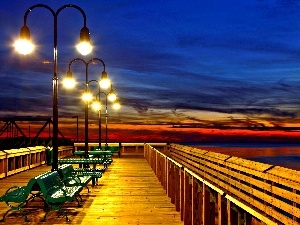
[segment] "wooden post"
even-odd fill
[[[179,167],[175,166],[174,177],[174,182],[173,186],[175,187],[175,197],[174,195],[175,199],[174,199],[175,201],[175,205],[176,211],[181,211],[181,171]],[[181,221],[182,219],[182,214],[181,216]]]
[[[182,167],[180,170],[180,204],[181,220],[183,221],[184,204],[184,170]]]
[[[202,187],[203,192],[202,193],[203,203],[202,218],[203,224],[208,225],[210,224],[210,193],[207,189],[207,186],[204,182],[203,184],[203,189]]]
[[[183,220],[185,225],[191,225],[192,223],[192,188],[191,179],[188,173],[185,170],[184,175],[184,216],[184,220]]]
[[[164,183],[166,184],[164,184],[166,192],[167,194],[168,184],[168,175],[169,177],[168,168],[168,162],[166,157],[164,157]]]
[[[218,207],[218,225],[226,224],[227,213],[226,212],[226,204],[222,201],[222,197],[224,197],[219,193],[218,192],[218,197],[217,201]]]
[[[227,199],[227,225],[231,225],[231,204],[230,200]]]
[[[193,199],[193,225],[198,225],[203,224],[202,219],[203,202],[202,199],[202,182],[200,185],[200,181],[196,179],[193,180],[195,181],[193,184]]]

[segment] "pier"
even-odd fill
[[[98,181],[98,185],[93,186],[89,185],[91,190],[89,194],[85,188],[82,192],[83,203],[81,208],[72,202],[65,204],[65,208],[71,221],[66,224],[87,224],[91,223],[104,224],[151,224],[218,225],[256,225],[271,224],[300,225],[300,208],[300,183],[299,178],[300,172],[277,166],[265,164],[182,145],[161,143],[122,143],[120,158],[114,154],[112,163]],[[0,181],[0,195],[4,194],[7,189],[13,185],[22,186],[26,184],[30,178],[51,169],[47,164],[45,149],[40,146],[35,149],[15,151],[0,157],[0,166],[2,177]],[[39,222],[45,213],[43,207],[43,202],[38,199],[30,203],[24,208],[28,213],[28,219],[34,224]],[[73,157],[73,150],[78,150],[82,147],[79,143],[75,146],[59,146],[59,158]],[[27,224],[18,212],[11,212],[7,217],[5,224]],[[43,224],[65,224],[65,217],[61,216],[57,217],[56,212],[51,212]],[[0,207],[0,215],[4,214],[8,208],[2,201]],[[90,143],[91,148],[94,143]]]
[[[43,206],[43,202],[37,198],[32,202],[30,201],[24,209],[28,214],[27,215],[30,222],[25,222],[20,213],[16,212],[9,213],[5,221],[0,224],[80,224],[84,225],[97,224],[113,225],[114,224],[151,224],[182,225],[183,223],[180,218],[180,213],[175,210],[175,206],[171,203],[164,190],[145,158],[139,157],[126,156],[120,158],[114,157],[113,162],[99,180],[97,185],[93,186],[89,185],[90,193],[85,188],[82,192],[83,203],[81,208],[74,202],[65,204],[65,209],[71,221],[67,223],[64,216],[57,217],[56,212],[51,212],[47,218],[46,222],[40,223],[45,213]],[[7,189],[14,185],[20,186],[26,185],[30,178],[49,170],[51,170],[51,166],[44,164],[37,167],[16,173],[0,180],[0,195],[4,194]],[[0,214],[1,218],[8,208],[5,203],[0,202]]]

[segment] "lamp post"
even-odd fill
[[[107,120],[108,114],[108,100],[114,103],[113,106],[114,109],[119,109],[120,107],[120,103],[116,100],[117,98],[117,94],[116,96],[115,92],[112,87],[112,83],[111,85],[111,89],[109,93],[106,93],[99,90],[99,94],[98,92],[99,98],[99,102],[100,100],[100,94],[103,93],[105,96],[105,129],[106,135],[105,142],[106,142],[105,146],[107,147],[108,143],[108,124]],[[101,116],[100,114],[100,118],[101,120]],[[101,126],[101,125],[102,124],[98,125]]]
[[[112,88],[111,86],[111,91],[108,93],[103,92],[99,92],[99,93],[103,93],[105,96],[105,134],[106,132],[105,137],[105,144],[106,142],[105,146],[107,147],[108,143],[108,118],[107,120],[108,114],[108,98],[111,102],[115,102],[115,101],[117,97]],[[100,94],[99,95],[100,97]]]
[[[100,96],[99,92],[100,94],[100,83],[96,80],[91,80],[88,82],[93,82],[93,81],[97,83],[98,85],[98,94],[96,96],[96,100],[93,105],[93,108],[97,110],[98,110],[98,140],[99,150],[102,149],[101,146],[101,135],[102,137],[101,132],[101,105]],[[99,95],[99,99],[97,102],[97,97],[99,93]]]
[[[80,58],[74,58],[69,64],[69,69],[67,73],[67,78],[71,78],[72,76],[71,70],[70,70],[72,63],[76,61],[80,61],[84,63],[85,65],[86,82],[85,83],[86,88],[85,89],[85,95],[86,99],[85,100],[85,154],[85,158],[87,158],[89,157],[88,152],[89,148],[88,145],[88,109],[89,101],[91,100],[91,96],[88,89],[89,80],[88,79],[88,67],[91,62],[95,61],[99,61],[101,62],[103,66],[103,70],[100,82],[99,83],[103,88],[107,88],[109,86],[106,84],[110,84],[107,74],[105,70],[105,64],[102,59],[97,58],[93,58],[86,62],[86,61]]]
[[[78,116],[74,116],[71,118],[76,118],[76,126],[77,124],[76,129],[76,138],[77,136],[76,140],[78,143]]]
[[[55,12],[53,9],[46,5],[42,4],[37,4],[32,6],[25,12],[24,19],[24,25],[20,31],[20,39],[15,43],[15,47],[20,53],[25,55],[30,53],[34,49],[34,45],[30,43],[29,38],[30,40],[30,31],[27,25],[27,16],[33,9],[38,8],[45,8],[49,10],[52,14],[54,19],[54,64],[53,73],[54,71],[53,80],[53,135],[52,139],[53,153],[53,158],[52,169],[53,171],[58,170],[58,88],[57,65],[57,24],[58,16],[61,11],[66,8],[74,8],[81,12],[84,19],[84,25],[80,32],[80,38],[81,42],[77,46],[78,50],[81,51],[81,54],[85,55],[91,52],[92,48],[90,44],[89,30],[86,26],[86,16],[83,10],[79,7],[75,5],[70,4],[64,5]]]
[[[106,98],[105,97],[106,114],[106,147],[107,145],[107,105],[108,99],[113,102],[116,100],[116,95],[112,87],[112,83],[111,85],[111,89],[109,93],[101,92],[100,90],[100,86],[99,84],[99,89],[97,94],[96,97],[96,103],[99,103],[97,104],[93,104],[96,106],[94,107],[97,111],[98,109],[98,113],[99,129],[99,147],[101,150],[101,106],[100,95],[101,93],[105,94]],[[99,99],[97,102],[97,98],[99,95]],[[97,82],[99,81],[93,80],[91,81],[95,81]]]

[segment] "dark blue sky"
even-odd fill
[[[31,36],[37,45],[35,53],[24,57],[15,52],[12,45],[23,25],[23,15],[29,7],[38,3],[47,4],[55,11],[63,5],[71,3],[79,6],[85,11],[94,49],[93,54],[81,57],[74,47],[79,38],[79,32],[83,25],[82,15],[74,9],[69,8],[62,11],[58,17],[58,75],[61,82],[68,69],[69,62],[74,58],[80,57],[86,60],[97,57],[102,59],[123,107],[119,112],[110,111],[110,123],[129,124],[193,124],[216,127],[229,125],[244,126],[300,126],[299,114],[300,92],[300,3],[296,1],[269,1],[265,0],[253,1],[206,1],[202,0],[182,1],[171,0],[159,1],[117,1],[113,0],[93,1],[23,1],[0,0],[0,59],[1,63],[0,72],[0,116],[21,115],[52,115],[53,38],[53,18],[48,10],[40,8],[34,9],[28,16],[27,24],[31,31]],[[79,62],[72,65],[72,71],[79,83],[75,91],[67,91],[59,84],[59,113],[60,121],[72,121],[71,116],[78,115],[83,119],[84,106],[80,98],[84,89],[85,75],[85,66]],[[89,65],[89,79],[98,79],[103,68],[99,65]],[[97,119],[97,114],[90,113],[91,119]],[[91,89],[96,89],[95,84],[91,84]]]

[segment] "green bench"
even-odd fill
[[[67,215],[66,211],[62,209],[62,208],[66,202],[71,202],[75,200],[78,202],[78,206],[80,206],[80,202],[77,197],[80,197],[80,192],[81,192],[83,188],[81,185],[77,186],[70,186],[72,187],[65,186],[59,175],[57,171],[53,171],[37,178],[37,182],[39,186],[44,197],[45,201],[49,207],[49,209],[45,214],[43,220],[41,221],[45,223],[47,215],[52,211],[56,210],[61,213],[66,217],[66,222],[70,221],[67,216]]]
[[[96,158],[104,160],[102,164],[106,167],[110,164],[112,163],[112,153],[111,151],[97,150],[94,149],[93,151],[88,151],[88,159],[84,158],[87,160],[91,158]],[[85,151],[75,151],[73,154],[76,156],[80,156],[80,158],[83,158],[85,155]]]
[[[42,176],[50,172],[50,171],[44,173],[30,179],[26,186],[19,187],[17,186],[13,186],[8,189],[3,196],[0,197],[0,202],[5,202],[9,209],[4,213],[3,217],[0,221],[3,222],[5,221],[5,218],[10,211],[19,211],[24,217],[25,222],[29,221],[27,217],[26,212],[21,208],[26,205],[27,205],[30,200],[34,200],[35,196],[41,198],[44,202],[44,199],[42,198],[40,189],[37,183],[37,179],[41,176]]]
[[[103,166],[104,164],[104,168],[107,168],[108,165],[112,163],[113,159],[112,161],[112,155],[113,155],[111,151],[99,150],[101,151],[97,150],[99,151],[89,151],[89,156],[91,157],[103,159],[104,161]],[[74,154],[76,154],[75,151]]]
[[[119,158],[120,158],[120,146],[107,146],[109,145],[105,146],[102,148],[104,151],[109,151],[113,154],[112,155],[115,153],[117,153]],[[99,149],[98,147],[94,147],[94,150],[99,150]]]
[[[91,175],[87,174],[77,174],[72,165],[70,164],[64,164],[58,168],[58,172],[61,178],[64,182],[66,186],[78,186],[80,185],[87,188],[89,193],[88,183],[93,180],[91,179],[93,178]],[[101,175],[102,177],[102,174]]]
[[[74,169],[75,173],[80,176],[91,176],[92,178],[92,183],[93,187],[98,181],[98,178],[101,178],[103,173],[105,170],[104,168],[98,169],[100,168],[78,168]]]
[[[58,159],[58,164],[88,164],[92,164],[96,165],[97,164],[101,164],[105,165],[106,168],[107,166],[107,165],[106,161],[102,158],[60,158],[62,159]]]

